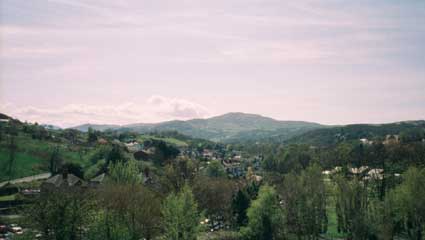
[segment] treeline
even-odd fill
[[[279,142],[289,144],[306,144],[318,146],[330,146],[341,143],[353,141],[364,138],[375,141],[382,141],[389,135],[399,135],[402,142],[403,141],[410,141],[414,140],[419,141],[425,137],[425,121],[408,121],[396,123],[382,124],[355,124],[343,126],[338,126],[318,129],[312,130],[289,139],[283,139],[276,137],[269,139],[269,142],[274,143]]]
[[[401,176],[400,183],[388,191],[384,198],[380,199],[376,186],[380,184],[381,178],[368,178],[358,175],[350,175],[340,172],[328,177],[322,174],[322,168],[316,164],[311,165],[297,173],[293,172],[284,175],[280,183],[273,184],[265,182],[259,183],[248,174],[244,180],[233,181],[220,174],[220,169],[201,171],[188,159],[181,159],[175,163],[166,166],[166,172],[158,186],[142,184],[144,180],[135,161],[119,162],[109,165],[109,180],[96,188],[59,188],[42,194],[27,211],[29,226],[42,233],[43,239],[203,239],[216,225],[220,226],[221,235],[217,239],[265,240],[270,239],[316,239],[325,238],[330,234],[331,218],[336,218],[336,231],[341,238],[361,240],[372,239],[422,239],[425,228],[425,169],[410,168]]]
[[[297,171],[304,168],[312,163],[318,163],[323,169],[331,169],[337,166],[344,166],[355,167],[368,166],[371,168],[381,168],[388,173],[401,173],[407,170],[411,166],[422,167],[425,163],[425,143],[422,139],[418,141],[389,143],[375,142],[368,144],[364,144],[358,141],[347,142],[327,147],[314,147],[304,144],[284,146],[285,145],[269,145],[263,146],[256,150],[265,156],[263,166],[266,170],[281,173],[287,173],[291,171]]]

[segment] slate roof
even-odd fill
[[[104,181],[106,174],[104,173],[102,174],[101,174],[97,176],[90,180],[91,182],[102,183]]]
[[[59,187],[68,186],[68,187],[75,186],[79,186],[84,184],[84,181],[76,176],[72,174],[67,174],[66,178],[64,175],[65,174],[58,174],[48,179],[43,183],[47,184],[51,184],[55,186],[55,187]]]

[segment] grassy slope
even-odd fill
[[[78,163],[85,168],[89,168],[91,164],[89,158],[96,149],[93,147],[88,149],[88,151],[83,154],[80,159],[80,155],[74,146],[70,146],[65,143],[57,143],[49,141],[32,139],[29,135],[20,132],[16,138],[16,144],[18,147],[15,157],[15,165],[13,178],[19,178],[33,175],[45,172],[47,171],[48,162],[53,150],[58,145],[60,149],[60,155],[65,162],[71,162]],[[9,150],[7,149],[6,142],[2,141],[0,144],[0,182],[8,179],[7,172],[7,162],[9,158]],[[184,141],[170,137],[158,137],[147,135],[141,135],[137,138],[140,142],[149,139],[154,139],[161,140],[179,147],[183,147],[189,145]]]
[[[20,178],[22,177],[34,175],[43,172],[42,169],[38,169],[35,167],[43,162],[43,159],[35,156],[33,156],[23,152],[18,152],[16,155],[14,173],[14,178]],[[4,149],[0,149],[0,159],[2,159],[0,164],[0,181],[8,180],[7,179],[6,172],[7,174],[6,160],[9,159],[9,153]]]
[[[161,140],[167,143],[178,146],[179,147],[184,147],[189,145],[185,142],[181,140],[169,137],[165,137],[165,138],[153,136],[147,135],[140,135],[137,139],[137,140],[142,142],[149,139]]]
[[[65,144],[61,144],[45,141],[35,140],[23,133],[20,133],[16,139],[16,144],[18,147],[15,157],[14,173],[13,178],[18,178],[38,174],[47,171],[47,163],[55,146],[59,146],[61,156],[65,162],[75,162],[84,166],[88,165],[87,154],[81,160],[78,153],[79,152],[70,150]],[[0,181],[7,180],[7,161],[9,158],[9,151],[3,141],[0,145]]]

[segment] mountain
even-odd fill
[[[419,120],[417,121],[407,121],[383,124],[355,124],[317,129],[312,130],[283,141],[279,140],[277,136],[272,138],[269,140],[276,142],[283,142],[289,144],[293,143],[300,144],[306,144],[318,146],[328,146],[346,141],[358,140],[364,138],[371,140],[384,139],[388,135],[400,135],[400,137],[421,138],[425,137],[425,120]]]
[[[255,114],[237,113],[227,113],[227,114],[205,119],[194,119],[186,121],[175,120],[153,124],[132,124],[120,126],[114,125],[101,125],[85,124],[73,128],[83,131],[87,131],[90,126],[94,129],[102,131],[107,129],[111,129],[121,131],[133,131],[141,133],[156,131],[177,131],[183,134],[198,138],[202,138],[210,140],[230,142],[243,141],[253,141],[274,136],[285,136],[288,138],[304,133],[310,130],[325,127],[317,123],[298,121],[281,121]]]
[[[100,124],[82,124],[84,125],[79,125],[71,128],[74,129],[84,132],[87,132],[89,128],[100,131],[104,131],[110,129],[117,129],[121,127],[120,125],[101,124]]]

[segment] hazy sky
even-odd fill
[[[283,120],[302,120],[333,124],[361,122],[387,122],[412,119],[425,119],[425,1],[421,0],[302,0],[134,0],[130,1],[100,0],[0,0],[0,111],[25,120],[69,126],[87,122],[124,124],[211,116],[233,111],[256,113]]]

